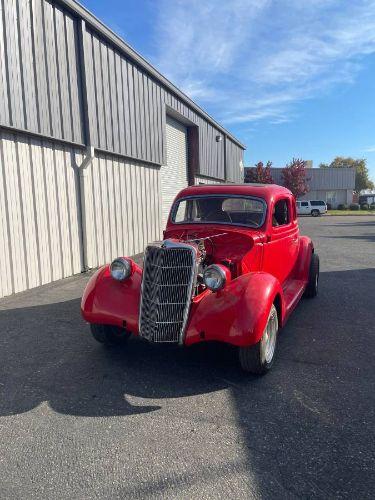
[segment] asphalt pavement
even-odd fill
[[[88,275],[78,276],[0,300],[0,499],[19,499],[222,498],[251,499],[336,498],[367,499],[375,496],[375,217],[327,217],[301,219],[302,232],[312,237],[321,259],[320,293],[316,299],[302,301],[279,336],[277,360],[272,371],[262,378],[244,375],[238,367],[235,349],[215,344],[183,349],[174,346],[154,345],[135,339],[122,349],[106,349],[91,338],[88,327],[81,319],[78,305]]]

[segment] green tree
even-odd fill
[[[369,178],[369,174],[368,169],[366,163],[366,159],[356,159],[349,157],[336,157],[329,165],[321,163],[319,166],[321,168],[327,167],[334,168],[356,168],[355,185],[355,191],[358,195],[361,190],[366,189],[374,189],[374,184]]]

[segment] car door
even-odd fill
[[[305,215],[310,214],[310,209],[309,202],[307,201],[302,201],[301,204],[301,214]]]
[[[296,216],[296,210],[294,198],[291,196],[282,196],[275,200],[270,210],[266,240],[264,246],[263,267],[263,271],[267,272],[276,277],[282,284],[290,277],[296,261],[298,254],[299,231]]]

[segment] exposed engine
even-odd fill
[[[195,242],[197,246],[197,257],[198,261],[197,276],[196,287],[195,285],[194,295],[198,295],[200,293],[205,289],[205,285],[203,283],[203,273],[205,268],[208,265],[206,261],[207,259],[207,252],[205,246],[204,240],[202,239],[200,240],[196,240]]]
[[[212,240],[217,237],[222,236],[227,233],[222,233],[205,238],[191,239],[184,240],[185,243],[192,243],[196,245],[197,251],[198,266],[197,271],[197,278],[194,292],[194,296],[195,296],[203,292],[206,288],[206,287],[203,281],[203,274],[206,267],[213,263],[213,259],[214,243]],[[208,251],[206,245],[210,246]]]

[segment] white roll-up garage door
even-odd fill
[[[167,158],[166,165],[161,167],[161,185],[162,207],[162,220],[164,228],[168,217],[170,208],[175,197],[180,190],[188,186],[187,143],[187,128],[177,121],[167,116],[166,121],[166,142]]]

